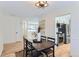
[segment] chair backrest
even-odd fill
[[[30,51],[35,49],[32,44],[32,42],[31,42],[26,39],[25,38],[26,46],[27,51]]]
[[[27,39],[23,37],[24,41],[24,49],[28,49],[27,50],[31,49],[32,43],[27,40]]]
[[[48,39],[49,40],[54,42],[55,44],[55,38],[47,37]]]
[[[46,36],[41,36],[41,39],[46,39]]]
[[[41,36],[41,39],[46,39],[54,42],[55,44],[55,38],[45,36]]]
[[[27,42],[27,51],[29,51],[33,49],[32,43],[28,41]]]

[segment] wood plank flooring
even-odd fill
[[[23,45],[22,45],[22,42],[15,42],[15,43],[6,44],[6,45],[4,45],[4,49],[2,54],[2,57],[16,57],[16,54],[15,53],[20,51],[23,50]],[[56,57],[69,57],[70,56],[70,44],[62,44],[55,49],[55,55]],[[19,56],[22,57],[22,56]],[[52,53],[51,54],[52,55]],[[21,54],[20,55],[21,55]],[[52,56],[51,57],[52,57]]]

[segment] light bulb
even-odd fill
[[[47,3],[43,5],[46,7],[49,5]]]
[[[35,5],[38,7],[43,8],[43,7],[47,7],[48,5],[47,1],[38,1]]]
[[[36,5],[37,6],[39,6],[38,2]]]
[[[44,1],[40,1],[40,4],[44,4]]]

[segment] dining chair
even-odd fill
[[[26,50],[26,56],[29,57],[40,57],[38,56],[44,57],[46,55],[42,52],[40,52],[35,49],[32,44],[33,43],[24,38],[24,42],[27,44],[24,45]]]
[[[47,56],[48,57],[49,57],[51,53],[55,50],[54,46],[53,48],[47,49],[43,51]],[[55,38],[48,37],[44,36],[41,36],[42,41],[43,40],[46,40],[47,38],[47,41],[52,41],[50,42],[55,43]],[[54,57],[54,56],[53,55],[53,57]]]

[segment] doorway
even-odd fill
[[[67,15],[57,16],[55,19],[55,37],[57,45],[60,45],[61,43],[66,44],[70,43],[70,34],[71,30],[70,26],[71,18],[71,14],[65,14]]]

